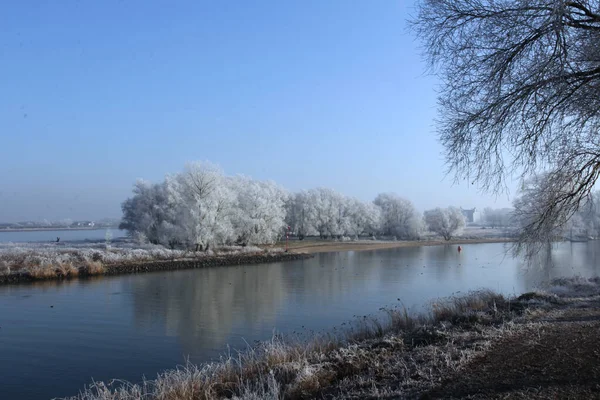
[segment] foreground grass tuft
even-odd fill
[[[454,324],[461,323],[479,323],[492,322],[503,316],[511,311],[511,301],[506,299],[504,296],[488,290],[481,290],[459,297],[455,297],[445,302],[434,303],[432,309],[434,321],[447,321]]]

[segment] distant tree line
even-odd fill
[[[483,224],[491,228],[505,228],[509,227],[513,225],[513,209],[509,208],[494,209],[487,207],[482,211],[481,221]]]
[[[168,176],[161,183],[151,183],[141,180],[135,183],[132,196],[122,204],[123,217],[120,226],[139,240],[176,248],[182,247],[199,251],[222,245],[236,244],[241,245],[275,243],[288,228],[291,233],[301,239],[307,236],[318,236],[322,238],[356,238],[366,235],[372,237],[382,235],[406,240],[417,239],[427,230],[443,237],[448,240],[465,226],[465,220],[460,210],[453,208],[429,210],[422,216],[410,201],[392,193],[381,193],[371,203],[343,195],[331,189],[319,188],[292,193],[271,181],[261,181],[242,176],[226,176],[217,165],[206,162],[194,162],[187,164],[182,172]]]

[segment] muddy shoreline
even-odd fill
[[[11,284],[40,281],[65,280],[71,279],[86,278],[93,276],[108,276],[176,270],[195,269],[211,267],[228,266],[269,263],[291,261],[311,258],[314,256],[307,253],[291,252],[290,253],[260,254],[243,254],[223,255],[191,259],[163,260],[110,265],[103,266],[102,270],[95,273],[90,272],[88,268],[79,268],[78,274],[74,276],[65,276],[57,272],[57,274],[47,278],[35,276],[28,272],[18,272],[4,275],[0,275],[0,284]]]
[[[489,243],[512,243],[516,240],[509,238],[489,238],[463,239],[457,238],[449,241],[441,240],[425,240],[403,241],[358,241],[340,242],[311,240],[290,242],[289,246],[290,252],[300,252],[314,254],[314,253],[329,252],[352,251],[362,251],[386,249],[427,246],[450,245],[482,244]]]

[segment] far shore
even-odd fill
[[[10,228],[0,229],[0,233],[5,232],[23,232],[46,231],[71,231],[94,230],[117,229],[117,227],[97,227],[69,227],[68,228],[62,227],[63,228],[58,227],[42,228],[44,227],[34,228]]]
[[[371,241],[366,240],[342,242],[331,241],[307,240],[300,241],[298,240],[290,241],[289,246],[289,251],[297,253],[301,252],[310,254],[326,252],[359,251],[387,249],[409,247],[448,245],[477,244],[492,243],[510,243],[516,241],[511,238],[488,238],[466,239],[457,238],[448,241],[435,239],[431,240],[397,241]],[[282,246],[281,242],[278,246]]]

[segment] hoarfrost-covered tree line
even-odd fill
[[[484,224],[492,228],[502,228],[511,227],[513,220],[513,209],[509,208],[495,209],[489,207],[485,207],[483,211],[481,221]]]
[[[420,237],[425,229],[423,218],[410,201],[390,193],[379,194],[372,203],[343,195],[331,189],[319,188],[292,193],[270,181],[261,181],[242,176],[226,176],[217,165],[206,162],[194,162],[187,164],[182,172],[168,176],[161,183],[151,183],[141,180],[135,183],[132,196],[122,204],[123,216],[120,228],[128,230],[136,239],[175,248],[184,248],[197,251],[210,249],[216,246],[227,245],[267,244],[275,242],[283,236],[288,226],[292,234],[302,238],[306,236],[318,236],[322,238],[334,238],[384,235],[401,239],[415,239]]]
[[[273,182],[253,180],[244,176],[228,177],[215,165],[204,162],[188,163],[181,173],[168,176],[160,183],[136,182],[133,196],[122,204],[123,218],[120,228],[127,230],[140,240],[172,247],[183,247],[198,250],[208,250],[211,246],[226,244],[272,243],[277,240],[285,224],[287,192]]]

